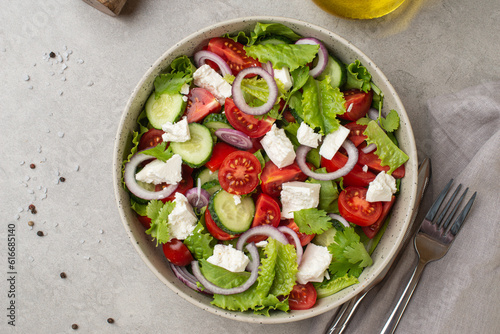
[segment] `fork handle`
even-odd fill
[[[416,267],[411,277],[409,282],[403,292],[394,309],[385,324],[380,334],[393,334],[395,331],[413,293],[420,279],[422,273],[425,267],[429,261],[419,259],[419,262]]]
[[[367,294],[370,289],[367,290],[359,294],[354,297],[348,302],[344,303],[341,308],[338,312],[335,319],[332,322],[329,329],[324,334],[342,334],[346,328],[352,316],[354,315],[355,311],[362,300]]]

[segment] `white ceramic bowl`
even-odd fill
[[[306,22],[288,18],[263,16],[243,18],[222,22],[201,30],[183,39],[163,54],[145,74],[133,92],[123,114],[117,133],[113,160],[114,168],[113,180],[116,198],[120,215],[131,242],[141,257],[158,278],[173,291],[193,304],[214,314],[240,321],[271,324],[291,322],[309,318],[331,310],[352,298],[376,277],[390,262],[407,229],[414,207],[416,193],[418,164],[413,133],[405,110],[395,90],[380,69],[363,53],[348,41],[330,31]],[[373,256],[373,265],[365,269],[359,279],[360,283],[345,289],[331,296],[318,300],[315,306],[308,310],[274,313],[269,317],[255,315],[250,312],[234,312],[221,309],[210,304],[211,298],[188,288],[174,276],[161,250],[144,232],[144,228],[138,221],[135,214],[130,208],[129,195],[121,185],[121,170],[122,162],[129,153],[132,133],[136,128],[136,120],[153,89],[154,78],[168,67],[173,59],[181,55],[191,55],[207,43],[210,38],[244,30],[250,32],[257,22],[275,22],[284,24],[299,34],[306,37],[314,37],[322,41],[332,53],[347,64],[358,58],[371,74],[375,83],[385,93],[384,110],[394,109],[398,111],[401,121],[401,127],[397,134],[400,145],[410,158],[406,165],[406,174],[401,184],[401,192],[394,207],[390,223]]]

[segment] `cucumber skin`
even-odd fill
[[[329,75],[331,80],[330,83],[333,88],[340,87],[344,86],[347,80],[347,70],[345,65],[338,59],[333,56],[329,55],[328,63],[322,73],[318,76],[317,80],[324,80],[325,76]],[[332,71],[336,73],[333,73],[338,75],[336,77],[332,76]],[[337,71],[340,70],[340,73]]]
[[[215,142],[213,139],[209,129],[206,127],[198,123],[190,123],[189,126],[199,126],[205,128],[210,133],[210,137],[205,138],[208,139],[208,138],[212,139],[211,143],[210,152],[206,158],[202,161],[198,163],[196,163],[190,162],[185,160],[183,154],[179,153],[177,148],[175,148],[177,143],[171,142],[170,146],[171,146],[174,153],[179,154],[182,158],[184,163],[193,168],[198,168],[202,166],[209,161],[212,155],[213,148],[215,144]],[[191,129],[190,127],[190,131],[191,133]]]
[[[229,234],[234,235],[239,235],[246,231],[236,232],[231,230],[226,227],[221,221],[219,217],[216,212],[215,207],[214,200],[219,193],[225,190],[221,189],[220,190],[216,192],[211,196],[209,200],[208,209],[211,215],[212,219],[221,230]],[[251,221],[247,229],[248,230],[251,226]]]
[[[150,113],[152,113],[152,109],[155,102],[156,100],[155,93],[153,90],[153,92],[150,96],[146,102],[145,107],[146,115],[149,122],[154,128],[159,129],[161,130],[163,124],[157,124],[154,119],[154,116]],[[182,100],[182,95],[178,94],[181,98],[181,106],[179,111],[175,117],[170,120],[168,120],[169,122],[174,123],[178,121],[182,116],[186,107],[186,102]]]

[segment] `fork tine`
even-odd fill
[[[455,222],[452,226],[450,232],[455,236],[457,235],[471,208],[476,197],[477,192],[474,192],[474,193],[468,202],[465,207],[457,218]]]
[[[435,223],[436,223],[437,226],[441,226],[441,223],[445,215],[449,209],[451,205],[455,199],[456,196],[460,190],[462,186],[460,183],[445,206],[441,213],[438,217]],[[449,218],[445,221],[445,225],[443,225],[443,228],[446,228],[447,224],[455,212],[457,207],[456,205],[454,209],[452,212],[448,217]],[[459,204],[461,201],[460,199]]]
[[[439,195],[435,202],[434,203],[429,210],[425,217],[428,220],[432,222],[439,209],[450,188],[453,181],[453,179],[452,178],[449,182]]]
[[[469,188],[466,188],[464,192],[459,199],[453,208],[451,213],[448,216],[443,225],[443,229],[446,230],[447,230],[450,223],[458,208],[462,202],[465,197],[467,193]]]

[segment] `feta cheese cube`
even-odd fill
[[[284,129],[277,128],[276,124],[273,124],[272,128],[268,131],[264,137],[262,138],[261,143],[266,153],[270,159],[278,168],[282,168],[292,164],[294,161],[296,156],[293,145],[289,138],[286,135]]]
[[[157,185],[162,183],[175,184],[179,183],[182,179],[182,159],[180,155],[174,154],[170,159],[165,162],[157,159],[149,163],[139,172],[135,176],[136,180],[141,182],[150,183]]]
[[[227,245],[217,244],[214,248],[213,255],[206,259],[208,262],[214,265],[216,265],[225,269],[232,272],[243,272],[250,261],[248,257],[241,251],[234,248],[231,244]]]
[[[294,218],[293,212],[305,209],[318,207],[319,201],[319,197],[321,185],[314,183],[309,183],[297,181],[290,182],[284,183],[283,182],[281,194],[282,210],[281,219]]]
[[[297,132],[297,139],[301,145],[303,145],[308,146],[313,148],[317,148],[321,139],[322,136],[320,134],[313,132],[315,131],[304,122],[302,122]]]
[[[168,122],[162,125],[162,129],[165,133],[162,136],[163,141],[178,142],[183,142],[187,141],[191,139],[188,124],[187,118],[185,115],[181,120],[175,123]]]
[[[328,275],[327,269],[332,261],[332,254],[328,251],[327,247],[315,245],[314,243],[309,243],[304,253],[296,275],[297,282],[301,284],[305,284],[308,282],[322,282],[326,274]]]
[[[320,148],[319,153],[320,155],[329,160],[332,159],[351,131],[345,127],[340,124],[339,129],[327,135],[326,135]]]
[[[190,88],[189,84],[185,83],[181,88],[180,93],[183,95],[188,95],[190,90]]]
[[[241,203],[241,196],[239,195],[233,195],[233,197],[235,205],[237,205]]]
[[[366,194],[366,200],[369,202],[387,201],[391,201],[392,195],[397,191],[395,178],[383,171],[376,175],[376,177],[373,181],[369,183],[368,190]]]
[[[274,69],[274,78],[279,80],[283,83],[284,87],[284,88],[287,92],[293,85],[293,80],[287,67],[284,67],[280,69]]]
[[[174,201],[175,205],[174,209],[172,211],[168,216],[169,233],[171,238],[176,238],[180,240],[186,239],[193,231],[197,225],[198,219],[193,210],[186,197],[182,193],[176,192]]]
[[[193,74],[193,79],[195,85],[203,88],[208,90],[218,100],[221,105],[224,105],[226,98],[232,96],[232,88],[230,84],[224,80],[222,76],[209,66],[210,65],[205,64],[198,68]]]

